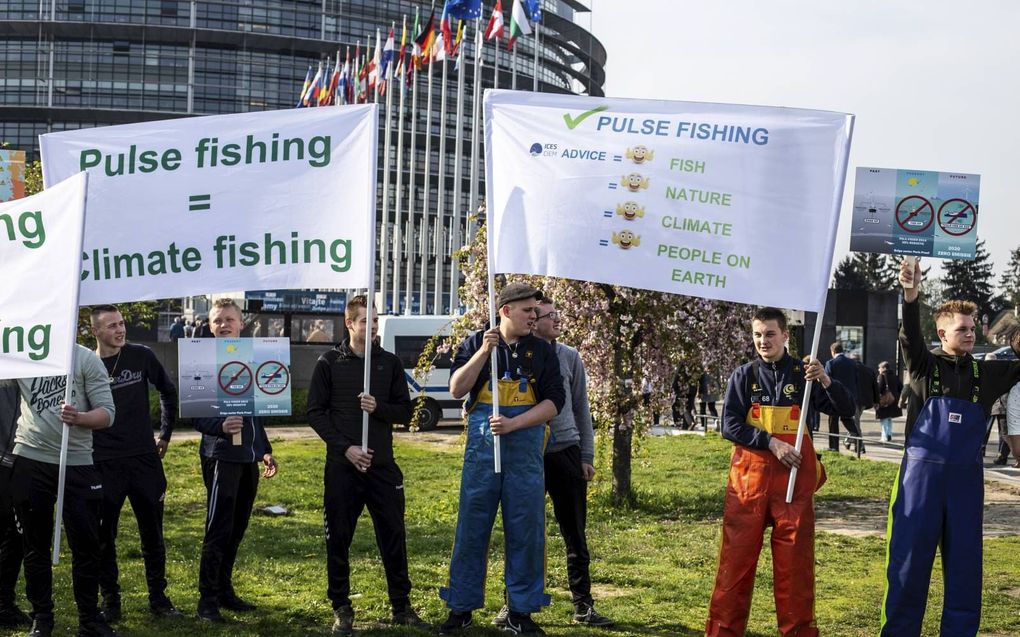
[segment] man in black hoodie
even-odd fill
[[[324,520],[326,533],[328,594],[334,610],[333,635],[352,635],[354,614],[350,598],[350,576],[349,551],[358,519],[366,505],[373,520],[377,543],[384,565],[393,615],[393,623],[428,628],[411,607],[404,519],[405,504],[403,475],[393,456],[392,428],[394,423],[409,422],[412,406],[401,360],[374,342],[378,323],[374,311],[370,330],[368,324],[366,296],[355,296],[345,307],[345,324],[350,337],[319,357],[312,375],[308,398],[308,422],[327,444],[324,483]],[[370,393],[364,393],[366,340],[372,340]],[[362,441],[363,413],[369,413],[368,441]]]
[[[1020,380],[1020,361],[976,361],[971,354],[975,340],[975,305],[968,301],[949,301],[933,311],[941,347],[929,351],[921,332],[919,292],[922,270],[915,260],[903,259],[899,278],[903,288],[902,326],[899,338],[913,393],[919,398],[908,403],[904,453],[890,505],[887,545],[887,586],[882,611],[882,636],[899,637],[920,635],[936,547],[940,547],[945,582],[941,634],[964,637],[976,635],[980,621],[982,570],[983,469],[981,459],[986,424],[992,403]]]
[[[195,420],[194,427],[203,434],[200,450],[203,478],[207,492],[207,517],[200,562],[198,615],[200,619],[220,623],[225,621],[219,608],[242,612],[254,610],[256,606],[238,596],[233,588],[232,573],[238,550],[249,521],[257,490],[261,461],[265,466],[262,476],[271,479],[279,469],[260,418],[229,416],[224,418],[200,418]],[[240,338],[242,326],[241,310],[232,299],[219,299],[214,304],[208,320],[217,338]]]

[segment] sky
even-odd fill
[[[1008,262],[1010,251],[1020,246],[1020,175],[1020,89],[1015,73],[1020,59],[1020,3],[1013,0],[975,0],[965,3],[936,0],[860,0],[836,2],[797,0],[591,0],[592,14],[579,20],[607,47],[606,96],[797,107],[845,112],[857,115],[833,266],[848,253],[855,166],[920,169],[980,174],[981,180],[978,234],[993,257],[996,283]]]

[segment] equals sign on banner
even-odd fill
[[[604,217],[608,218],[612,218],[613,216],[613,211],[609,210],[605,210],[603,213]]]
[[[189,196],[189,211],[196,211],[209,210],[211,207],[211,195],[207,194],[202,195],[193,195]]]
[[[618,184],[614,182],[609,184],[609,189],[614,190],[615,190],[618,188]]]
[[[621,155],[613,155],[613,161],[616,162],[622,162],[623,160],[623,156]]]
[[[604,247],[608,247],[609,243],[609,240],[605,239],[601,239],[603,240],[599,240],[599,245]]]

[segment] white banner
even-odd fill
[[[61,375],[69,373],[77,326],[78,270],[85,208],[86,174],[79,173],[36,195],[0,204],[0,256],[4,281],[0,288],[0,379]]]
[[[485,92],[487,196],[494,271],[563,277],[729,301],[819,311],[825,300],[854,116],[840,113],[782,108],[569,96],[496,90]]]
[[[89,207],[83,251],[81,303],[94,304],[176,297],[213,292],[272,289],[368,287],[375,236],[377,106],[362,105],[313,109],[299,109],[180,119],[54,133],[41,136],[44,182],[50,184],[82,169],[90,172]]]

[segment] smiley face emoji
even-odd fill
[[[627,201],[617,205],[616,210],[616,214],[623,217],[627,220],[631,221],[637,218],[644,216],[645,212],[644,207],[633,201]]]
[[[636,164],[639,165],[647,161],[651,161],[654,157],[654,151],[643,145],[638,145],[632,148],[626,148],[625,156]]]
[[[638,247],[640,244],[640,236],[636,235],[631,230],[624,230],[618,233],[614,232],[612,238],[613,243],[617,245],[622,249],[627,250],[633,247]]]
[[[625,188],[632,192],[636,192],[649,187],[649,179],[644,177],[638,173],[631,173],[622,178],[621,183]]]

